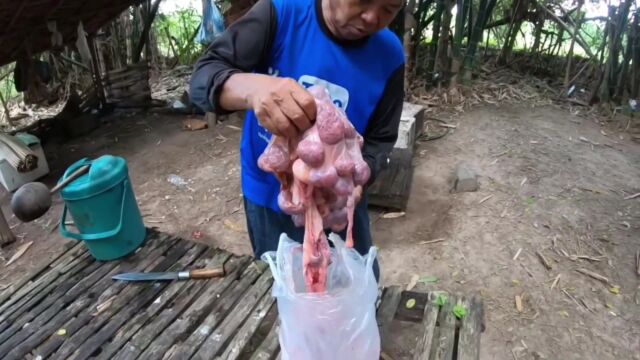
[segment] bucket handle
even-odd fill
[[[121,207],[120,219],[118,225],[113,229],[108,231],[97,233],[91,234],[75,233],[68,231],[66,225],[67,207],[65,203],[64,207],[63,212],[60,224],[60,232],[63,236],[77,240],[82,240],[86,241],[93,240],[98,240],[113,236],[119,233],[122,227],[124,213],[125,199],[127,193],[128,185],[128,180],[123,180],[123,191]]]
[[[70,166],[65,172],[62,177],[58,182],[59,183],[60,183],[66,179],[78,169],[82,167],[83,166],[92,164],[92,160],[88,158],[82,158],[75,163]]]

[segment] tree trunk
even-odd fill
[[[437,61],[437,57],[439,40],[441,29],[442,18],[445,6],[444,2],[448,0],[438,0],[436,10],[434,16],[434,23],[432,33],[432,40],[430,46],[430,54],[427,67],[427,70],[430,75],[430,79],[434,79],[433,78],[435,74],[435,69]]]
[[[433,2],[433,0],[419,0],[416,12],[413,15],[416,22],[415,28],[411,40],[411,47],[409,51],[409,57],[407,60],[408,64],[407,68],[411,79],[415,75],[416,67],[416,63],[419,53],[419,46],[423,39],[422,35],[427,23],[428,10]]]
[[[438,45],[436,59],[436,66],[434,69],[434,73],[439,75],[439,80],[446,80],[449,76],[448,72],[450,68],[449,49],[449,38],[452,15],[451,11],[455,3],[454,0],[445,0],[445,7],[442,18],[441,30]]]
[[[17,239],[16,238],[9,226],[7,221],[2,211],[0,209],[0,246],[3,246],[11,243],[15,241]]]
[[[478,45],[482,37],[486,23],[490,17],[497,0],[480,0],[478,13],[474,24],[471,38],[469,40],[464,60],[463,81],[470,82],[475,65],[475,57]]]
[[[626,48],[624,52],[622,66],[618,74],[617,83],[617,87],[616,92],[614,97],[614,101],[621,103],[622,99],[623,99],[625,90],[628,88],[629,64],[631,60],[633,48],[633,36],[632,38],[634,24],[630,24],[626,33],[627,33],[627,44]]]
[[[532,46],[531,51],[533,54],[537,53],[540,48],[542,31],[544,26],[545,20],[544,18],[540,19],[537,19],[536,24],[535,22],[534,37],[534,42]]]
[[[411,81],[415,54],[412,53],[413,48],[412,40],[413,38],[411,32],[413,31],[417,31],[416,26],[417,26],[416,21],[413,15],[416,5],[416,0],[410,0],[406,7],[398,14],[404,16],[403,27],[403,33],[402,40],[405,57],[405,70],[404,74],[405,78],[404,84],[406,93],[407,88]]]
[[[603,35],[602,43],[600,48],[596,54],[600,53],[599,61],[596,67],[597,75],[597,79],[595,83],[589,96],[589,104],[592,105],[599,101],[599,95],[598,97],[600,87],[604,79],[603,63],[604,59],[604,54],[612,24],[611,25],[611,21],[607,21]],[[609,11],[610,16],[612,10],[610,6]]]
[[[619,54],[619,50],[622,36],[625,28],[629,10],[632,0],[628,0],[620,4],[616,16],[616,11],[615,7],[610,7],[609,12],[611,24],[610,30],[609,53],[607,62],[605,66],[603,81],[600,86],[600,99],[602,102],[606,102],[610,101],[612,93],[616,86],[616,80],[615,75],[617,71],[617,67]]]
[[[503,65],[507,64],[508,61],[511,56],[512,51],[519,31],[523,22],[522,20],[516,20],[512,25],[509,30],[502,50],[500,55],[498,59],[498,64]]]
[[[633,53],[632,57],[633,65],[631,81],[632,81],[631,92],[630,97],[634,99],[638,99],[640,88],[640,9],[634,15],[633,25],[631,31],[632,37],[631,35],[629,41],[633,41]]]
[[[452,86],[457,85],[459,72],[462,65],[462,42],[465,32],[465,27],[464,27],[466,18],[465,16],[469,13],[469,9],[471,4],[471,0],[457,0],[457,8],[454,38],[452,44],[452,55],[453,53],[451,68],[451,72],[452,76],[450,84]]]
[[[511,55],[514,44],[524,19],[528,5],[528,0],[517,0],[513,3],[514,5],[511,14],[511,20],[510,24],[500,56],[498,58],[498,64],[505,65],[508,61]]]
[[[468,6],[464,7],[468,10],[468,16],[465,16],[466,19],[468,19],[466,24],[467,36],[467,43],[471,38],[473,26],[473,0],[465,0]]]

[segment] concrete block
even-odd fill
[[[479,186],[476,172],[470,167],[466,164],[460,164],[456,167],[455,174],[454,186],[453,188],[454,192],[472,192],[477,191]]]
[[[397,140],[393,148],[404,149],[412,149],[414,145],[415,141],[415,118],[410,117],[408,118],[402,118],[399,125],[398,136]]]
[[[424,125],[425,108],[424,106],[411,103],[407,102],[404,102],[402,112],[401,119],[404,120],[412,119],[415,123],[414,129],[415,137],[418,137],[422,134]]]

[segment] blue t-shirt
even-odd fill
[[[338,43],[323,31],[315,0],[272,0],[277,16],[277,30],[267,65],[269,75],[296,79],[302,86],[322,85],[329,90],[334,104],[344,110],[348,118],[360,134],[364,134],[372,114],[381,98],[390,77],[405,62],[402,46],[397,36],[387,29],[374,34],[361,43],[354,45]],[[270,141],[272,135],[259,124],[254,113],[250,110],[246,116],[241,143],[242,191],[249,200],[257,204],[280,212],[277,201],[280,185],[274,176],[261,170],[256,163]]]

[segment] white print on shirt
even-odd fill
[[[258,123],[259,128],[258,131],[258,136],[263,140],[268,143],[270,142],[270,139],[272,135]]]
[[[323,79],[318,78],[314,76],[308,75],[302,75],[298,81],[300,84],[306,88],[308,88],[314,85],[320,85],[326,88],[329,92],[334,104],[343,111],[346,112],[348,104],[349,98],[349,93],[347,89],[338,85],[329,82]]]

